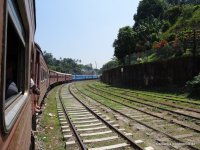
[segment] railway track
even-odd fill
[[[138,95],[142,95],[154,98],[160,98],[170,102],[177,103],[181,102],[182,103],[195,105],[200,106],[200,103],[198,101],[192,100],[188,100],[183,97],[174,95],[175,96],[170,95],[162,94],[164,95],[160,94],[157,94],[152,92],[146,91],[145,90],[145,94],[143,90],[142,92],[140,91],[130,90],[126,89],[125,91],[124,89],[124,92],[133,93],[131,94]],[[113,87],[112,88],[112,89],[118,91],[116,90],[121,90],[121,89]],[[95,86],[98,86],[99,87],[96,83]]]
[[[171,113],[176,114],[180,116],[181,115],[190,118],[198,120],[200,120],[200,111],[195,109],[191,109],[174,105],[170,104],[156,102],[148,99],[146,98],[141,98],[136,96],[132,96],[132,99],[129,95],[128,97],[117,93],[116,92],[114,93],[108,90],[94,87],[95,86],[88,86],[90,89],[94,89],[101,92],[105,93],[110,94],[119,98],[122,98],[128,101],[137,103],[148,106],[157,108],[162,110],[167,111]],[[178,109],[180,110],[178,111],[174,109]],[[168,107],[163,107],[163,106],[167,106]],[[184,113],[183,111],[179,111],[182,110],[184,110]]]
[[[200,103],[191,101],[189,102],[188,100],[187,102],[187,106],[180,106],[180,101],[182,105],[182,103],[186,102],[186,101],[182,102],[184,101],[173,100],[173,99],[174,98],[170,97],[159,96],[155,94],[149,94],[145,93],[126,90],[121,90],[114,88],[112,88],[112,92],[113,91],[118,95],[124,94],[124,96],[131,97],[135,97],[141,100],[154,103],[163,105],[184,110],[189,111],[196,113],[200,113],[200,109],[188,108],[188,104],[191,107],[200,106]],[[109,91],[108,88],[103,87],[96,84],[92,85],[91,83],[89,86],[90,87],[98,87],[98,89],[107,90]],[[155,98],[160,98],[159,100]],[[146,96],[147,97],[142,97],[142,96]]]
[[[66,145],[67,149],[86,149],[95,150],[114,149],[127,150],[131,149],[144,150],[153,150],[153,148],[149,146],[145,146],[144,142],[138,139],[134,140],[131,138],[132,134],[127,132],[117,124],[111,120],[108,116],[104,115],[91,105],[85,102],[84,102],[74,95],[72,91],[70,90],[69,85],[65,85],[59,89],[58,95],[56,99],[57,103],[58,114],[64,139],[66,140]]]
[[[200,126],[199,128],[200,121],[200,117],[199,119],[200,113],[195,112],[195,116],[194,116],[188,112],[189,114],[178,112],[174,110],[170,110],[169,108],[163,108],[163,106],[156,106],[152,104],[148,104],[145,102],[137,100],[132,100],[134,99],[127,98],[121,95],[118,95],[112,92],[107,92],[110,90],[104,91],[106,90],[98,90],[98,89],[94,87],[87,90],[98,95],[102,95],[103,97],[108,98],[110,97],[110,95],[114,96],[116,98],[109,98],[111,99],[116,101],[117,98],[119,102],[124,101],[124,103],[129,104],[135,104],[139,107],[144,108],[146,108],[139,111],[144,111],[148,112],[153,115],[152,110],[155,112],[156,111],[160,112],[158,113],[154,113],[154,116],[157,117],[162,118],[166,120],[172,121],[180,125],[200,132]]]
[[[124,111],[120,110],[117,110],[110,107],[113,111],[123,116],[124,117],[128,118],[153,130],[162,134],[166,137],[171,139],[175,143],[181,147],[185,147],[185,146],[189,149],[199,149],[200,145],[200,137],[199,130],[195,128],[188,127],[188,126],[178,122],[172,122],[171,120],[167,120],[161,117],[159,117],[153,114],[154,113],[149,113],[145,111],[143,111],[137,108],[134,108],[128,105],[126,105],[122,102],[119,102],[112,99],[110,99],[101,95],[96,94],[98,93],[92,93],[97,95],[102,98],[106,98],[108,100],[113,101],[117,103],[126,107]],[[160,138],[162,139],[157,139],[158,143],[165,144],[169,141],[166,140],[165,142],[164,138]],[[85,93],[78,89],[77,88],[78,91],[87,96],[91,98],[93,98],[91,96]],[[105,103],[99,102],[104,106],[108,107]],[[176,148],[176,146],[172,148]]]

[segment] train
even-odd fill
[[[70,82],[77,79],[78,75],[74,76],[69,73],[63,73],[52,70],[49,69],[45,61],[41,48],[34,40],[36,28],[36,15],[35,0],[0,0],[0,64],[0,101],[0,150],[28,150],[34,149],[34,132],[36,129],[36,110],[35,112],[36,102],[40,105],[42,104],[48,90],[59,84]],[[33,83],[40,91],[38,95],[33,93],[31,87]],[[87,79],[96,77],[93,76],[88,76]]]
[[[99,75],[72,75],[72,80],[75,81],[88,80],[99,79]]]

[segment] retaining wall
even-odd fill
[[[167,60],[166,61],[162,61],[147,63],[132,65],[121,67],[116,68],[109,70],[103,72],[102,77],[102,81],[105,83],[110,84],[116,86],[139,87],[162,87],[169,86],[184,87],[186,82],[190,80],[200,72],[200,56],[192,57],[193,56],[189,57],[185,57]]]

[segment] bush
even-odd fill
[[[190,19],[192,17],[194,10],[194,9],[193,5],[184,5],[184,11],[182,13],[182,17],[185,19]]]
[[[167,42],[174,41],[176,37],[176,34],[174,33],[169,33],[167,37],[166,36],[166,40],[169,41]]]
[[[157,41],[153,43],[153,44],[152,48],[158,50],[164,47],[167,43],[167,41],[166,40],[162,40],[158,42]]]
[[[159,50],[158,49],[156,54],[159,59],[167,59],[171,58],[174,54],[174,49],[168,44],[165,45],[161,48]]]
[[[162,31],[165,32],[169,29],[171,25],[169,21],[164,21],[162,28]]]
[[[187,86],[192,96],[200,96],[200,72],[199,75],[194,77],[190,82],[189,80],[186,84],[186,88]]]
[[[180,15],[182,14],[182,8],[179,6],[173,6],[173,7],[168,9],[164,14],[164,19],[169,21],[171,25],[175,23]]]

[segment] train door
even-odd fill
[[[39,89],[40,87],[40,54],[37,50],[36,52],[36,70],[35,68],[36,72],[36,81],[35,79],[36,83],[36,85]]]
[[[34,48],[33,46],[31,53],[31,71],[30,69],[31,75],[33,77],[31,77],[34,81],[34,83],[36,78],[35,75],[36,77],[35,68],[36,68],[35,65],[35,53]]]
[[[36,74],[37,76],[36,69],[36,62],[35,64],[36,60],[36,53],[34,45],[31,52],[31,69],[30,70],[31,78],[34,82],[36,85]],[[34,100],[35,102],[35,98],[36,98],[34,94],[31,95],[32,103],[32,114],[34,114],[34,110],[35,106],[33,102]]]

